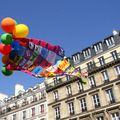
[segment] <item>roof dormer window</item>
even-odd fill
[[[91,57],[91,51],[89,47],[88,49],[84,50],[83,53],[84,58],[87,59]]]
[[[76,64],[80,62],[80,54],[79,53],[75,55],[74,54],[73,59],[74,63]]]
[[[113,37],[111,37],[105,40],[105,41],[108,48],[110,48],[114,46],[115,46],[115,42]]]
[[[103,51],[102,47],[102,43],[97,43],[99,44],[94,45],[94,49],[96,54],[97,54]]]

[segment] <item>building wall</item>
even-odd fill
[[[35,120],[47,120],[47,103],[46,96],[45,87],[44,83],[42,83],[38,85],[33,88],[30,88],[24,92],[20,93],[16,96],[13,96],[8,98],[4,100],[1,107],[0,108],[0,120],[32,120],[30,119]],[[35,107],[35,112],[32,112],[32,108],[33,110]],[[27,112],[25,113],[24,113],[26,117],[24,118],[23,112]],[[16,117],[15,118],[12,116],[16,115]],[[44,106],[42,109],[41,106]],[[35,115],[32,115],[33,114]]]
[[[90,48],[92,52],[91,57],[87,59],[83,58],[83,54],[79,52],[72,56],[72,57],[76,57],[76,55],[80,55],[77,57],[76,64],[74,60],[74,64],[76,68],[80,67],[82,73],[87,72],[88,72],[88,78],[86,79],[87,83],[88,84],[84,85],[82,90],[79,90],[78,84],[79,80],[77,79],[72,79],[68,80],[64,78],[59,80],[58,84],[55,84],[53,79],[46,80],[46,84],[47,88],[46,87],[48,99],[48,116],[49,120],[77,120],[102,120],[102,115],[105,120],[113,120],[113,118],[117,120],[120,115],[119,107],[120,105],[120,94],[119,96],[120,90],[120,81],[119,83],[120,77],[120,38],[118,33],[117,35],[113,36],[112,36],[114,40],[115,44],[108,48],[107,47],[106,43],[105,45],[105,40],[110,39],[112,39],[111,36],[107,38],[102,41],[103,51],[96,55],[93,49],[93,46],[89,47]],[[94,104],[93,98],[92,96],[96,94],[98,94],[99,99],[100,103],[100,106],[95,107]],[[86,102],[85,101],[87,108],[83,113],[80,101],[83,98],[85,98]],[[73,102],[74,110],[75,114],[71,115],[70,116],[68,104],[70,103]],[[94,75],[96,85],[91,87],[89,77]],[[105,71],[106,69],[109,79],[105,81],[103,78],[102,72]],[[115,61],[110,53],[114,51],[115,51],[116,49],[118,57]],[[88,68],[87,63],[89,63],[90,62],[94,62],[95,64],[94,69],[93,67],[90,71]],[[72,94],[69,96],[67,95],[67,91],[66,87],[71,85]],[[56,118],[55,108],[56,108],[59,107],[60,111],[60,118]],[[98,58],[102,57],[103,55],[105,63],[106,64],[102,65],[101,65]],[[58,100],[54,99],[54,92],[58,90]],[[119,75],[116,74],[115,66],[119,66]],[[110,101],[110,94],[112,94],[112,103],[108,102],[108,97]]]

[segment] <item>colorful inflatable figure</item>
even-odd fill
[[[75,69],[65,57],[63,48],[59,47],[61,46],[56,46],[49,43],[43,40],[36,39],[32,38],[26,38],[29,32],[29,28],[26,25],[22,24],[17,24],[15,20],[9,17],[2,20],[1,25],[2,28],[5,33],[2,35],[1,36],[0,52],[4,55],[2,59],[2,61],[4,64],[3,68],[2,69],[2,73],[7,76],[11,75],[14,71],[15,70],[21,71],[36,77],[40,78],[42,77],[47,78],[51,77],[62,76],[67,75],[74,76],[78,77],[81,81],[82,83],[86,83],[80,78],[85,77],[80,73],[79,73],[77,69]]]

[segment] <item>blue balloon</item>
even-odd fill
[[[13,41],[11,44],[12,48],[15,50],[19,50],[20,48],[20,42],[16,41]]]

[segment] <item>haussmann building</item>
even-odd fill
[[[19,84],[16,84],[15,89],[15,95],[13,96],[8,97],[1,93],[0,94],[1,101],[0,102],[0,120],[48,120],[47,117],[47,105],[46,94],[45,87],[44,83],[41,83],[33,87],[29,88],[25,91],[23,86]]]
[[[120,120],[120,66],[120,34],[119,32],[114,30],[112,35],[111,35],[96,43],[84,49],[80,52],[78,52],[71,56],[70,58],[73,62],[74,66],[82,73],[88,73],[88,75],[87,80],[86,78],[87,83],[86,85],[82,85],[77,78],[71,78],[68,74],[65,78],[59,79],[61,78],[49,79],[45,80],[46,84],[46,88],[48,105],[48,119],[51,120]]]

